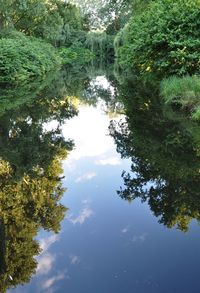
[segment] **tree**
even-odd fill
[[[148,72],[154,72],[165,75],[174,74],[181,75],[198,73],[200,68],[199,57],[199,8],[200,8],[198,0],[183,1],[179,0],[174,1],[172,0],[160,0],[153,2],[141,13],[130,19],[128,24],[120,34],[120,41],[116,47],[116,49],[120,64],[125,68],[139,71],[143,73]]]
[[[0,28],[13,28],[29,36],[33,36],[38,38],[42,38],[56,46],[61,44],[65,44],[66,40],[70,38],[72,35],[85,29],[85,20],[82,16],[80,10],[77,6],[70,3],[65,2],[61,0],[51,0],[47,1],[43,0],[9,0],[9,2],[4,5],[5,3],[2,4],[0,10]]]
[[[112,34],[116,33],[120,29],[121,29],[128,20],[130,16],[143,9],[144,9],[145,5],[150,1],[148,0],[99,0],[95,1],[89,0],[74,0],[73,2],[77,4],[82,10],[84,15],[86,15],[89,19],[91,30],[105,30],[108,34]]]

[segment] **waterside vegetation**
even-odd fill
[[[161,86],[161,95],[167,103],[179,97],[179,102],[182,106],[181,109],[187,108],[191,110],[190,117],[198,119],[200,110],[198,103],[198,77],[200,69],[200,56],[199,47],[200,43],[199,22],[199,14],[200,4],[198,0],[193,1],[189,0],[182,1],[178,0],[175,1],[171,0],[158,0],[156,1],[150,1],[146,7],[134,15],[117,35],[114,43],[116,54],[119,63],[123,70],[129,71],[132,75],[137,74],[143,76],[151,74],[156,75],[159,81],[165,80]]]

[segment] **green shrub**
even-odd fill
[[[62,63],[65,64],[69,64],[73,63],[73,61],[77,59],[77,53],[72,50],[73,49],[67,48],[62,47],[59,51],[59,54],[62,60]]]
[[[27,39],[26,35],[21,32],[18,31],[12,28],[3,28],[5,29],[1,29],[0,32],[0,38],[18,39],[21,39],[22,41],[22,39],[26,41]]]
[[[64,47],[59,50],[59,53],[63,64],[71,64],[69,65],[77,64],[81,65],[85,64],[89,62],[94,58],[94,54],[88,49],[81,47],[75,46],[73,46],[69,48],[64,48]]]
[[[34,78],[44,76],[48,72],[53,69],[57,66],[59,66],[61,62],[60,57],[56,53],[55,49],[50,45],[46,43],[41,40],[37,40],[32,38],[24,37],[13,37],[9,38],[0,38],[0,83],[15,83],[27,80],[30,80]]]
[[[122,31],[120,37],[122,44],[118,45],[119,41],[117,42],[117,56],[119,56],[119,63],[125,68],[129,68],[138,70],[143,73],[146,72],[154,72],[165,75],[174,74],[179,75],[194,74],[200,71],[200,31],[199,27],[200,11],[200,4],[199,0],[159,0],[155,2],[152,2],[144,12],[132,18]]]

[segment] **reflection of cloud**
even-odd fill
[[[94,157],[105,154],[108,150],[109,151],[113,149],[113,142],[112,138],[104,134],[109,131],[108,130],[110,119],[106,115],[102,114],[98,107],[96,108],[88,106],[81,106],[79,109],[79,113],[78,117],[74,117],[63,126],[63,133],[65,137],[69,137],[73,139],[75,143],[76,147],[69,155],[68,160],[74,159],[76,160],[85,157]],[[90,121],[96,121],[94,123]]]
[[[59,236],[57,234],[53,234],[53,235],[48,236],[50,237],[40,239],[40,248],[41,248],[43,253],[46,252],[53,243],[59,240]]]
[[[58,128],[59,124],[57,120],[53,120],[47,123],[43,123],[43,128],[45,131],[49,131],[56,130]]]
[[[121,163],[120,159],[116,157],[109,157],[111,158],[101,159],[95,162],[97,165],[109,165],[113,166],[120,165]]]
[[[128,226],[124,228],[121,230],[121,233],[125,234],[126,233],[129,231],[129,227]]]
[[[76,171],[77,166],[76,165],[75,161],[65,160],[63,163],[63,168],[65,171],[66,169],[68,173],[74,173],[72,172]]]
[[[54,283],[65,278],[65,277],[64,273],[60,273],[62,274],[58,274],[58,275],[48,279],[42,284],[43,289],[48,289],[54,285]]]
[[[98,175],[94,172],[90,172],[88,173],[87,173],[77,178],[77,179],[74,181],[78,183],[79,182],[90,180]]]
[[[114,94],[114,88],[111,84],[106,78],[105,76],[100,76],[96,77],[94,81],[92,82],[95,86],[96,85],[100,86],[105,89],[109,89],[111,92],[113,96]]]
[[[134,242],[140,241],[141,242],[145,241],[147,236],[147,233],[143,233],[143,234],[136,236],[137,235],[133,236],[133,237],[131,241]]]
[[[83,202],[82,203],[86,205],[90,203],[91,203],[91,199],[85,199],[81,201]]]
[[[76,265],[80,263],[80,258],[76,255],[70,255],[69,258],[70,258],[70,262],[72,265]]]
[[[48,273],[51,269],[55,260],[55,255],[53,255],[47,252],[51,245],[57,241],[59,240],[59,236],[57,234],[53,234],[48,237],[44,238],[41,238],[39,241],[40,248],[42,249],[42,252],[40,256],[36,258],[38,263],[36,273],[39,275],[43,275]]]
[[[36,272],[39,276],[40,275],[48,274],[52,267],[55,260],[55,256],[51,254],[47,253],[41,256],[37,259],[38,263],[37,269]]]
[[[71,223],[76,224],[78,223],[83,224],[87,218],[88,218],[95,213],[93,211],[91,208],[87,207],[86,207],[84,208],[83,208],[78,216],[74,218],[70,217],[69,220]]]

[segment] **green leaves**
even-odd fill
[[[49,71],[60,65],[61,60],[57,55],[54,49],[51,45],[47,44],[40,40],[32,39],[24,37],[22,38],[4,38],[0,39],[0,82],[7,83],[16,83],[30,79],[36,77],[43,76]]]
[[[4,1],[0,0],[0,29],[5,28],[14,28],[19,31],[29,36],[33,36],[35,37],[44,39],[52,44],[57,46],[65,43],[66,39],[67,30],[74,31],[79,31],[84,30],[85,22],[84,18],[81,13],[79,8],[71,3],[67,3],[61,0],[47,0],[49,1],[41,0],[14,0]]]
[[[124,29],[121,34],[121,39],[122,45],[117,48],[117,54],[119,57],[120,64],[125,68],[136,69],[143,73],[148,72],[156,72],[164,75],[173,74],[181,75],[198,73],[200,69],[200,65],[199,61],[200,57],[200,41],[199,43],[200,36],[199,25],[200,5],[198,0],[192,1],[184,1],[178,0],[174,1],[170,0],[160,0],[150,4],[148,8],[141,14],[132,18],[129,23]]]
[[[94,58],[94,54],[88,49],[77,46],[73,46],[69,48],[65,48],[63,46],[59,51],[60,56],[62,59],[62,63],[64,64],[77,65],[81,65],[85,64],[89,62]]]

